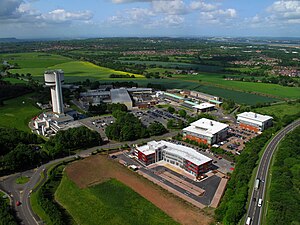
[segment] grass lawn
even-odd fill
[[[260,108],[256,108],[254,111],[258,113],[274,116],[275,116],[280,119],[285,117],[286,116],[290,115],[294,115],[300,112],[300,103],[293,103],[287,104],[289,103],[283,103],[285,104],[280,104],[264,107]]]
[[[29,178],[24,176],[20,176],[22,177],[18,177],[16,180],[16,183],[19,184],[24,184],[28,182],[29,180]]]
[[[135,192],[130,188],[118,181],[119,180],[112,179],[91,187],[83,189],[78,188],[66,175],[64,175],[62,181],[55,194],[56,198],[71,215],[76,222],[77,223],[83,225],[96,225],[100,224],[105,225],[119,225],[123,224],[138,225],[173,224],[177,224],[175,221],[151,203]]]
[[[4,106],[0,106],[0,126],[5,127],[13,127],[20,130],[26,131],[30,131],[29,126],[28,128],[28,123],[31,119],[32,118],[37,115],[41,112],[41,110],[34,106],[34,102],[30,99],[31,94],[30,94],[12,99],[5,101],[4,102]]]

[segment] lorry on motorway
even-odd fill
[[[251,223],[251,217],[248,217],[246,221],[246,225],[250,225]]]
[[[260,180],[258,177],[255,181],[254,188],[256,190],[258,190],[260,184]]]

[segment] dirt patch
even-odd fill
[[[214,220],[199,209],[188,204],[182,200],[164,190],[147,180],[129,170],[115,161],[107,158],[107,156],[92,156],[90,157],[73,163],[66,167],[66,174],[81,188],[85,188],[94,184],[102,182],[111,178],[115,178],[128,186],[154,204],[178,222],[182,224],[191,225],[204,225],[209,224]]]

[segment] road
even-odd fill
[[[295,121],[284,128],[274,136],[267,146],[260,161],[255,179],[260,179],[260,184],[258,190],[255,190],[253,186],[253,188],[249,206],[246,218],[251,217],[251,225],[260,225],[261,223],[264,204],[263,203],[262,207],[258,207],[258,199],[260,199],[264,200],[265,193],[266,189],[266,181],[269,174],[269,168],[273,153],[274,153],[280,141],[284,138],[286,134],[290,132],[298,126],[300,125],[300,120]]]

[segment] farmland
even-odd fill
[[[158,220],[162,219],[163,224],[176,224],[169,219],[167,219],[165,213],[174,219],[181,224],[187,224],[194,225],[199,224],[208,225],[213,219],[209,216],[204,214],[204,212],[187,204],[180,199],[141,177],[120,164],[107,158],[107,156],[96,155],[73,163],[67,166],[65,171],[68,178],[72,180],[83,192],[83,196],[75,193],[77,199],[81,196],[81,200],[76,202],[83,202],[86,198],[85,205],[78,203],[66,204],[60,199],[68,199],[69,200],[73,197],[68,197],[70,193],[74,190],[74,186],[68,189],[67,184],[63,190],[61,186],[57,195],[57,200],[63,204],[76,221],[81,221],[82,216],[82,211],[86,210],[87,204],[95,208],[100,208],[102,213],[105,205],[109,206],[106,211],[109,215],[113,214],[118,204],[122,205],[126,202],[123,206],[125,211],[128,211],[127,217],[132,217],[134,213],[148,217],[155,225],[155,219],[150,217],[149,212],[144,212],[143,207],[155,208],[151,210],[158,216]],[[149,203],[142,202],[141,204],[145,206],[136,208],[132,211],[127,208],[128,206],[132,207],[131,203],[139,200],[134,200],[137,195],[140,200],[141,196],[151,202],[152,206],[147,206]],[[115,195],[115,191],[107,193],[107,188],[119,192],[130,195],[125,198],[129,200],[120,203],[117,202],[124,198],[121,196]],[[153,204],[164,212],[159,214]],[[72,212],[73,204],[79,204],[73,209],[77,211]],[[64,197],[60,198],[59,192],[63,193]],[[105,201],[112,201],[111,203],[105,204]],[[108,214],[101,218],[109,218]],[[120,216],[125,215],[118,212]],[[128,222],[127,224],[137,224]],[[111,179],[119,180],[117,182]],[[144,224],[142,221],[138,224]],[[91,186],[96,185],[95,188]],[[102,195],[101,193],[106,193]]]
[[[171,79],[142,79],[136,80],[129,79],[126,81],[132,81],[139,84],[141,86],[145,86],[149,83],[154,84],[159,84],[163,85],[167,89],[177,88],[182,89],[195,90],[206,93],[234,100],[236,103],[243,104],[255,105],[257,103],[274,102],[278,101],[278,99],[265,96],[258,95],[239,91],[231,90],[223,88],[210,85],[204,85],[198,82],[187,81],[183,80]],[[110,82],[114,82],[114,80],[106,80],[101,83]]]
[[[13,84],[26,84],[27,82],[28,81],[18,79],[16,78],[5,78],[2,80],[7,81]]]
[[[0,126],[5,127],[13,127],[17,129],[25,131],[29,131],[28,123],[32,117],[33,117],[39,113],[41,111],[36,107],[35,107],[33,102],[30,98],[30,93],[29,95],[25,95],[20,97],[4,101],[4,106],[0,107]]]
[[[174,76],[174,78],[182,80],[190,81],[199,82],[199,80],[208,84],[223,88],[228,88],[239,91],[248,92],[258,93],[275,97],[282,98],[295,99],[300,96],[300,89],[296,87],[287,87],[276,84],[258,83],[227,80],[224,79],[222,74],[216,74],[202,73],[197,75],[178,75]]]
[[[133,75],[137,78],[143,78],[142,75],[128,73],[107,68],[98,66],[93,64],[89,62],[80,61],[76,61],[69,58],[57,55],[50,54],[32,53],[21,53],[17,54],[5,54],[1,55],[1,58],[6,60],[10,63],[13,64],[17,63],[21,69],[11,69],[10,72],[14,73],[25,74],[30,73],[34,78],[43,81],[43,75],[45,70],[58,69],[63,69],[65,73],[65,81],[68,82],[88,79],[104,79],[109,78],[109,75],[112,74],[127,75],[125,74]]]
[[[104,225],[119,224],[129,224],[133,225],[144,224],[144,225],[151,224],[178,224],[159,209],[128,187],[120,182],[114,179],[109,180],[100,184],[87,188],[81,189],[65,175],[56,193],[56,198],[68,211],[73,217],[78,224],[87,225],[98,224],[100,223]]]
[[[149,66],[152,65],[156,67],[160,67],[158,66],[169,68],[177,69],[194,70],[198,70],[208,72],[216,72],[221,71],[222,67],[217,66],[213,66],[197,64],[188,63],[176,62],[170,62],[152,61],[142,61],[126,60],[122,60],[120,62],[125,63],[129,63],[136,64],[145,65]]]
[[[286,116],[293,115],[297,115],[295,114],[300,113],[300,103],[285,103],[283,104],[278,104],[274,105],[255,109],[255,112],[268,115],[274,116],[280,119],[284,118]]]

